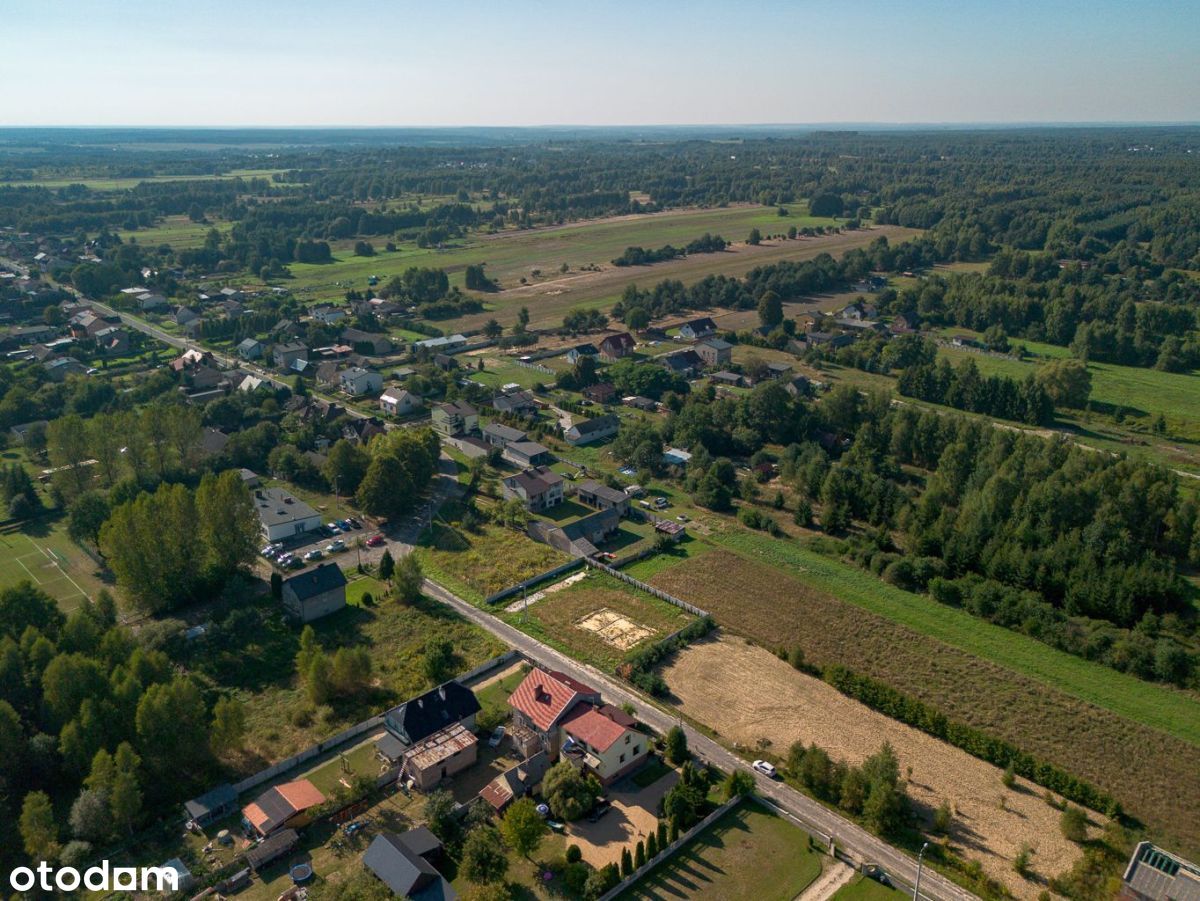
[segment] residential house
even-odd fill
[[[391,353],[394,347],[392,340],[386,334],[368,332],[355,328],[345,328],[341,334],[341,340],[352,346],[358,352],[370,355],[379,356]]]
[[[93,338],[96,334],[112,325],[106,318],[97,315],[92,310],[87,309],[72,316],[68,324],[69,330],[72,336],[77,339]]]
[[[567,351],[565,356],[567,361],[574,366],[581,359],[585,357],[594,357],[598,355],[599,351],[595,345],[591,343],[584,343],[571,348]]]
[[[552,462],[553,456],[547,448],[537,442],[529,441],[517,441],[508,444],[502,451],[502,457],[509,462],[520,467],[534,467]]]
[[[53,328],[43,325],[33,325],[11,329],[7,336],[19,346],[31,344],[47,340],[53,338],[56,333]]]
[[[311,821],[310,811],[325,802],[325,797],[307,778],[281,784],[267,790],[242,810],[243,824],[261,838],[266,838],[284,829],[300,829]]]
[[[107,357],[113,357],[122,356],[130,352],[131,340],[129,333],[125,330],[117,327],[109,327],[97,332],[95,336],[96,345],[101,354]]]
[[[546,520],[536,519],[529,521],[526,532],[535,540],[549,545],[565,553],[578,557],[595,557],[599,552],[598,547],[620,530],[620,512],[615,509],[598,510],[579,519],[560,526]]]
[[[484,426],[482,430],[483,439],[490,445],[503,448],[513,443],[525,441],[527,437],[527,432],[496,422],[491,422]]]
[[[443,780],[451,777],[477,762],[478,743],[474,733],[458,723],[454,723],[419,742],[405,753],[399,776],[400,781],[411,782],[414,787],[425,792],[432,790]]]
[[[521,501],[527,511],[536,512],[556,506],[562,502],[564,480],[561,476],[544,466],[539,466],[505,478],[502,482],[503,495],[507,499],[517,498]]]
[[[343,426],[342,437],[351,443],[365,445],[374,437],[386,433],[386,425],[383,420],[376,417],[354,417]]]
[[[1137,845],[1123,874],[1121,888],[1117,895],[1118,901],[1200,901],[1200,867],[1188,860],[1143,840]]]
[[[581,764],[584,770],[596,776],[603,785],[608,785],[642,765],[650,752],[650,738],[636,729],[636,721],[622,710],[611,705],[578,704],[563,720],[560,728],[563,735],[561,751],[563,757]]]
[[[465,433],[469,434],[478,430],[478,411],[471,405],[463,400],[450,403],[444,403],[434,406],[431,417],[434,430],[447,437]]]
[[[859,321],[866,321],[875,319],[877,315],[877,310],[875,306],[871,304],[867,304],[860,300],[857,300],[838,311],[838,318]]]
[[[146,293],[137,296],[137,303],[140,310],[144,312],[151,312],[166,309],[169,307],[165,297],[152,293]]]
[[[622,398],[622,404],[646,412],[656,412],[658,408],[658,402],[650,398],[636,395],[631,395]]]
[[[619,428],[620,420],[615,414],[607,414],[588,420],[581,420],[576,422],[564,431],[564,441],[573,446],[578,446],[602,440],[616,434]]]
[[[475,719],[481,708],[472,690],[452,679],[387,711],[384,715],[384,727],[408,747],[414,746],[440,731],[456,724],[472,732],[475,727]]]
[[[200,365],[215,366],[215,359],[211,352],[190,348],[170,362],[170,366],[173,371],[179,373]]]
[[[673,352],[656,357],[655,361],[662,365],[671,372],[686,378],[693,378],[704,366],[704,359],[693,349],[687,349]]]
[[[441,843],[424,826],[402,834],[383,832],[376,836],[363,856],[363,865],[397,897],[425,901],[457,901],[457,893],[432,863],[443,853]]]
[[[381,411],[388,415],[400,417],[408,416],[420,410],[424,404],[421,397],[403,388],[389,388],[381,394],[378,401]]]
[[[623,491],[614,489],[593,480],[585,480],[579,484],[577,496],[579,501],[587,505],[602,510],[617,509],[620,516],[628,515],[629,510],[629,496]]]
[[[834,320],[837,327],[854,333],[861,334],[871,333],[888,334],[888,326],[878,320],[863,318],[859,319],[847,318],[841,318]]]
[[[392,377],[399,381],[404,381],[416,374],[416,370],[410,367],[402,367],[393,370]]]
[[[679,448],[669,447],[664,450],[661,460],[662,464],[668,466],[685,466],[689,464],[692,458],[691,452]]]
[[[225,783],[185,803],[184,808],[185,818],[203,828],[232,814],[237,808],[237,793],[231,784]]]
[[[893,318],[889,324],[889,330],[894,334],[910,334],[917,330],[918,324],[916,317],[910,314],[899,314]]]
[[[531,391],[525,390],[519,390],[499,395],[493,399],[492,406],[497,412],[523,415],[535,412],[539,408]]]
[[[272,357],[274,364],[278,369],[285,370],[292,368],[292,364],[297,360],[308,361],[308,349],[302,342],[286,342],[274,345]]]
[[[818,347],[825,347],[832,350],[851,345],[855,339],[855,335],[845,334],[839,334],[816,331],[810,331],[803,336],[806,344],[809,348]]]
[[[774,380],[784,378],[792,372],[792,367],[789,363],[777,361],[771,361],[762,366],[760,370],[756,371],[757,378],[756,381]]]
[[[607,404],[613,401],[617,394],[615,386],[609,382],[597,382],[599,383],[584,387],[581,391],[582,396],[586,399],[599,404]]]
[[[346,318],[347,314],[345,308],[341,306],[331,306],[327,305],[312,308],[310,312],[312,317],[323,324],[328,326],[332,326],[337,324]]]
[[[435,367],[443,371],[450,371],[458,368],[458,363],[453,357],[443,353],[437,353],[433,356],[432,361]]]
[[[244,292],[239,289],[232,287],[225,287],[219,290],[219,295],[227,300],[238,301],[244,299]]]
[[[240,318],[244,314],[245,310],[243,304],[235,300],[224,300],[219,302],[215,305],[221,312],[225,318],[231,320]]]
[[[784,389],[792,396],[798,398],[802,398],[810,396],[812,392],[812,386],[809,379],[802,375],[796,375],[785,382]]]
[[[543,750],[539,750],[533,755],[502,773],[480,791],[478,797],[488,803],[496,813],[501,813],[513,801],[527,796],[532,793],[541,782],[551,765],[550,756]]]
[[[627,356],[632,353],[636,345],[634,338],[628,333],[618,333],[613,335],[606,336],[599,344],[599,356],[606,361],[614,361]]]
[[[467,338],[461,334],[424,339],[413,344],[414,350],[423,350],[448,354],[452,354],[466,347],[468,342]]]
[[[304,624],[340,610],[346,606],[346,589],[347,581],[341,569],[337,564],[329,562],[285,579],[282,586],[282,603],[286,612]]]
[[[336,360],[325,360],[317,365],[313,375],[318,386],[329,387],[339,386],[341,368]]]
[[[339,382],[341,390],[350,397],[358,397],[379,392],[382,388],[382,377],[379,373],[356,366],[344,370],[339,373]]]
[[[85,374],[87,369],[81,362],[68,357],[58,357],[44,361],[43,367],[51,381],[58,382],[63,382],[68,376]]]
[[[180,306],[174,312],[171,317],[175,323],[181,326],[185,326],[194,321],[200,318],[198,313],[191,309],[185,306]]]
[[[229,440],[229,435],[214,427],[204,427],[201,433],[200,440],[200,452],[207,457],[217,456],[223,452]]]
[[[525,677],[509,697],[508,702],[513,711],[514,744],[525,758],[544,750],[551,758],[557,757],[561,744],[560,723],[580,703],[601,704],[600,692],[565,674],[534,667]]]
[[[269,388],[269,383],[264,379],[251,375],[246,375],[237,386],[238,392],[253,392],[265,386]]]
[[[728,387],[743,387],[745,383],[744,375],[724,370],[709,374],[709,379],[713,384]]]
[[[262,357],[264,348],[262,343],[256,339],[251,337],[247,337],[238,344],[236,349],[239,356],[246,360],[254,360]]]
[[[306,503],[296,498],[282,488],[263,488],[255,491],[253,499],[263,534],[267,540],[272,542],[298,535],[317,528],[322,522],[320,514]]]
[[[726,365],[732,361],[732,344],[719,338],[711,337],[696,343],[694,350],[707,366],[714,367]]]
[[[716,333],[717,329],[715,322],[709,317],[701,317],[684,323],[680,328],[679,334],[682,338],[695,341],[710,337]]]

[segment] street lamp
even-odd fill
[[[922,846],[918,858],[918,866],[913,895],[913,901],[919,901],[919,891],[921,879],[924,854],[929,846],[929,842],[925,842]]]

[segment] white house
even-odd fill
[[[320,514],[310,506],[281,488],[265,488],[254,491],[254,502],[264,536],[271,542],[294,536],[317,528],[322,522]]]
[[[417,395],[403,388],[390,388],[379,396],[379,405],[382,412],[392,416],[408,416],[422,408],[422,399]]]
[[[379,373],[355,366],[342,371],[339,375],[339,382],[341,390],[348,395],[354,397],[377,393],[382,389],[382,377]]]

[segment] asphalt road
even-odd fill
[[[747,763],[721,745],[648,702],[625,685],[593,667],[575,660],[547,646],[460,598],[428,578],[423,585],[427,594],[451,607],[540,665],[564,672],[600,689],[610,702],[632,705],[638,718],[661,734],[680,724],[687,735],[689,748],[697,757],[726,771],[740,768],[749,770]],[[877,864],[895,882],[913,886],[918,869],[916,860],[785,784],[754,772],[759,796],[768,800],[802,827],[822,840],[833,837],[838,847],[848,852],[860,862]],[[921,896],[942,901],[965,901],[975,896],[926,867],[921,876]]]

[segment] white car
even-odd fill
[[[325,552],[332,554],[344,551],[346,546],[344,540],[338,539],[326,546]]]
[[[315,548],[305,553],[303,559],[310,562],[321,559],[322,553],[320,549]]]
[[[777,771],[775,766],[768,762],[761,760],[755,760],[752,765],[752,768],[759,773],[772,779],[777,778]]]

